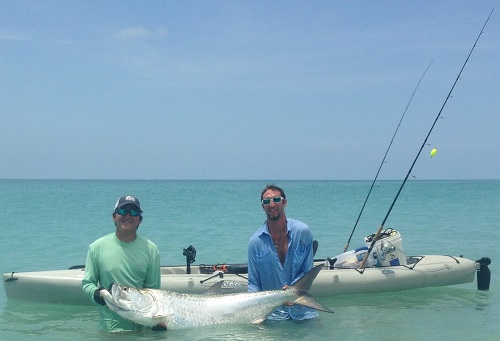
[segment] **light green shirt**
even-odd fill
[[[112,233],[98,239],[89,246],[85,268],[85,274],[82,283],[83,290],[93,302],[94,292],[100,288],[108,288],[113,283],[138,288],[160,288],[161,284],[160,259],[160,254],[156,245],[149,240],[138,235],[134,241],[129,243],[121,241]],[[100,329],[107,331],[132,331],[143,330],[142,326],[122,318],[105,306],[100,306]]]

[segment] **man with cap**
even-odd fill
[[[121,196],[117,201],[112,215],[115,226],[115,231],[94,241],[89,247],[86,261],[84,278],[82,282],[83,291],[92,300],[100,305],[100,329],[106,331],[141,331],[144,327],[122,318],[117,314],[106,307],[104,299],[100,296],[100,291],[114,283],[137,288],[160,288],[161,283],[160,262],[160,255],[159,250],[153,242],[137,234],[137,230],[142,220],[142,212],[139,200],[131,195]],[[153,327],[153,330],[165,330],[166,326],[162,325]]]

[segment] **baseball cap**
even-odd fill
[[[127,195],[120,197],[117,201],[115,205],[115,211],[124,206],[130,204],[134,205],[142,212],[140,205],[139,199],[131,195]]]

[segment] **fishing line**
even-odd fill
[[[373,239],[358,269],[362,272],[364,271],[365,265],[372,250],[376,242],[379,238],[381,232],[406,182],[417,160],[426,144],[428,139],[438,120],[441,116],[441,114],[448,100],[464,69],[484,30],[495,8],[493,8],[490,13],[481,30],[462,67],[446,98],[434,121],[417,154],[393,201],[391,205]]]
[[[415,88],[408,102],[401,118],[387,149],[373,181],[366,197],[356,221],[349,238],[344,248],[344,252],[346,252],[348,248],[353,235],[369,198],[372,190],[375,184],[381,169],[383,165],[391,147],[394,141],[396,135],[400,127],[404,117],[413,98],[423,78],[431,65],[433,61],[432,59],[431,61],[422,75]]]

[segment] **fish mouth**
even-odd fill
[[[108,306],[108,308],[110,308],[112,307],[114,311],[119,312],[119,311],[122,312],[129,311],[125,309],[124,309],[115,303],[114,302],[106,301],[106,303]]]
[[[122,291],[123,291],[121,286],[115,283],[111,283],[105,295],[105,300],[107,305],[111,310],[111,306],[113,308],[112,310],[123,312],[129,311],[130,309],[123,308],[123,306],[118,303],[123,297],[122,295]]]
[[[123,308],[115,302],[115,301],[112,295],[109,291],[104,290],[102,291],[106,293],[102,296],[105,300],[107,307],[115,311],[120,311],[122,312],[127,311],[127,310]]]

